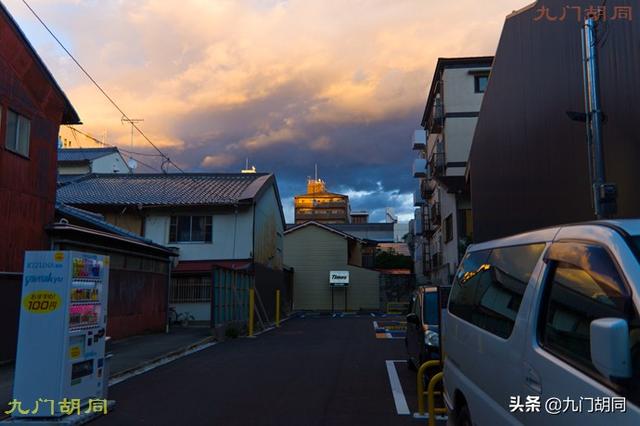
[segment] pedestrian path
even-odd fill
[[[200,328],[176,328],[167,333],[160,333],[136,336],[108,343],[107,352],[113,354],[110,365],[110,383],[115,379],[119,382],[139,370],[170,356],[175,357],[182,351],[187,351],[203,345],[209,344],[214,340],[208,327]],[[12,398],[14,364],[0,365],[0,419],[7,416],[3,413],[8,407],[8,403]]]

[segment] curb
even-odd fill
[[[116,373],[110,376],[108,385],[110,387],[125,381],[131,378],[147,372],[181,358],[200,351],[215,345],[218,343],[213,336],[210,336],[185,347],[169,352],[151,360],[142,363],[138,365]]]

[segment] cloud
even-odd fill
[[[410,135],[418,125],[437,58],[493,54],[505,15],[525,5],[526,0],[427,2],[423,0],[287,0],[184,0],[179,3],[147,0],[83,2],[71,0],[31,0],[31,4],[96,79],[131,117],[144,119],[141,128],[184,170],[239,171],[246,157],[262,171],[276,172],[284,199],[304,190],[305,177],[313,173],[313,164],[319,163],[322,176],[333,186],[372,193],[357,202],[377,213],[388,204],[405,216],[413,209],[405,200],[415,184],[410,175],[411,160]],[[121,124],[121,116],[53,42],[19,0],[4,1],[70,98],[85,124],[82,130],[100,138],[106,132],[109,142],[130,148],[130,128]],[[154,152],[138,135],[134,140],[134,150]],[[152,157],[145,160],[159,168],[160,161]]]
[[[201,166],[207,168],[222,168],[230,165],[236,162],[236,157],[228,154],[218,154],[216,155],[209,155],[204,158],[201,163]]]

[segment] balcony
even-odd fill
[[[413,196],[414,206],[423,206],[426,202],[426,201],[424,197],[420,188],[419,188],[414,191]]]
[[[429,197],[435,192],[436,184],[435,180],[429,178],[421,181],[421,189],[423,193],[424,193],[426,197]]]
[[[414,210],[414,217],[415,235],[422,235],[424,226],[423,227],[424,222],[423,217],[423,210],[421,207]]]
[[[420,158],[414,160],[413,169],[413,176],[417,178],[423,178],[427,176],[427,163],[426,159]]]
[[[435,227],[439,226],[441,221],[440,204],[441,203],[437,202],[430,206],[430,214],[431,222]]]
[[[437,150],[432,153],[429,160],[430,170],[433,176],[444,176],[446,171],[445,154],[443,151],[437,149]]]
[[[422,150],[426,149],[427,140],[428,134],[428,132],[424,130],[415,130],[413,135],[412,142],[412,149],[415,150]]]
[[[444,106],[440,98],[435,98],[434,104],[431,116],[428,122],[428,128],[431,133],[441,133],[444,126],[444,116],[445,118],[444,110]]]

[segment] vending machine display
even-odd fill
[[[108,286],[108,274],[109,258],[105,256],[71,251],[26,252],[23,280],[17,356],[14,383],[14,398],[24,405],[32,405],[40,398],[56,401],[78,399],[85,403],[92,399],[103,399],[104,386],[105,350]],[[46,409],[39,413],[25,415],[31,417],[49,417],[53,414]],[[54,416],[62,416],[58,404],[54,404]],[[12,415],[22,416],[17,409]]]

